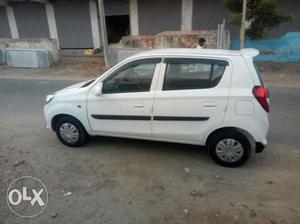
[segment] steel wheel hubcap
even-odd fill
[[[75,143],[79,138],[79,132],[78,130],[73,124],[69,123],[64,123],[60,126],[59,133],[60,131],[60,135],[66,142],[71,143]]]
[[[229,139],[224,139],[218,142],[218,143],[216,146],[216,154],[220,160],[227,162],[235,162],[242,158],[243,154],[244,156],[244,151],[243,147],[237,140],[228,138]]]

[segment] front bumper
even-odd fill
[[[47,103],[44,107],[43,113],[44,111],[44,116],[46,123],[46,127],[49,129],[51,129],[51,117],[48,111],[48,106]]]

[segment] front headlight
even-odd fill
[[[46,98],[46,104],[48,104],[54,97],[54,95],[47,95]]]

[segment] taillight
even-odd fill
[[[254,86],[253,89],[253,94],[258,101],[266,112],[269,112],[270,110],[269,101],[268,103],[269,94],[268,89],[266,87],[262,86]]]

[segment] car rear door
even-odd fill
[[[188,143],[203,144],[203,139],[206,133],[213,128],[221,124],[223,120],[229,93],[231,70],[230,62],[224,59],[204,58],[192,58],[170,57],[164,59],[161,69],[160,78],[158,82],[158,89],[155,96],[153,114],[153,138],[184,142]]]

